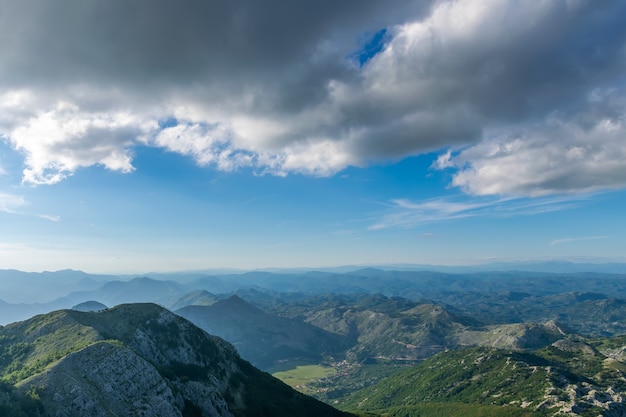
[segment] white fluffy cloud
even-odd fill
[[[622,90],[608,93],[593,92],[589,104],[583,109],[585,113],[575,114],[573,118],[550,117],[544,122],[516,129],[494,131],[494,136],[468,148],[453,156],[449,152],[441,156],[435,166],[439,168],[453,168],[457,171],[454,175],[452,183],[470,194],[478,195],[505,194],[523,196],[539,196],[551,194],[567,194],[621,188],[626,185],[626,106]]]
[[[52,4],[42,0],[26,0],[18,3],[0,0],[3,10],[0,23],[9,36],[0,38],[0,138],[25,155],[24,182],[47,185],[61,180],[82,167],[97,165],[123,172],[132,172],[132,149],[137,146],[156,146],[191,157],[198,163],[226,171],[248,166],[258,173],[330,176],[350,165],[357,166],[438,150],[445,151],[437,166],[455,170],[453,184],[472,194],[535,195],[625,187],[626,173],[619,162],[626,152],[624,141],[623,73],[626,68],[626,4],[617,0],[600,2],[561,0],[522,2],[511,0],[406,1],[389,2],[348,0],[339,4],[325,0],[302,6],[289,1],[213,2],[126,1],[64,0]],[[351,58],[379,29],[387,29],[380,50],[361,66]]]
[[[134,144],[146,140],[143,136],[155,128],[151,121],[143,122],[130,113],[82,113],[78,107],[70,103],[59,102],[52,110],[35,115],[19,124],[8,134],[10,141],[16,149],[26,154],[25,162],[26,166],[23,173],[24,181],[36,184],[50,184],[58,182],[79,168],[99,164],[109,169],[127,172],[134,170],[131,163],[130,147]]]

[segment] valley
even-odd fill
[[[266,389],[288,397],[287,386],[338,410],[363,415],[415,416],[422,415],[501,415],[505,406],[507,415],[541,415],[617,416],[626,411],[626,275],[615,273],[566,273],[509,271],[457,273],[364,269],[346,272],[259,273],[175,276],[114,277],[89,290],[72,291],[49,302],[0,304],[4,319],[40,309],[48,311],[0,327],[0,375],[8,401],[0,401],[0,410],[27,411],[26,415],[60,410],[80,402],[80,411],[100,409],[111,400],[123,408],[144,410],[142,415],[157,415],[166,407],[172,415],[211,415],[207,410],[220,415],[250,415]],[[231,386],[269,377],[268,372],[288,385],[265,382],[245,389],[254,399],[246,399]],[[125,364],[139,379],[112,371],[109,360]],[[284,411],[266,415],[302,415],[288,399]],[[121,398],[113,387],[127,379],[133,381]],[[219,355],[211,358],[194,356],[206,351]],[[63,385],[74,388],[43,390]],[[214,368],[227,359],[232,364]],[[85,284],[85,276],[74,273]]]

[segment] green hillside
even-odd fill
[[[585,416],[598,416],[610,411],[616,415],[626,412],[626,407],[623,402],[626,383],[623,364],[606,356],[588,344],[567,340],[563,340],[549,347],[533,351],[514,351],[480,347],[440,353],[418,365],[393,375],[373,386],[365,388],[336,402],[340,408],[392,415],[438,415],[424,412],[428,406],[438,410],[451,406],[463,408],[460,404],[466,404],[471,413],[459,412],[459,415],[489,415],[494,406],[503,415],[555,415],[562,413]]]
[[[0,416],[7,417],[34,417],[43,415],[44,409],[43,405],[34,393],[19,393],[11,384],[0,381]]]
[[[0,415],[21,415],[20,411],[45,409],[46,415],[81,416],[140,415],[148,417],[233,415],[237,417],[254,416],[339,416],[344,414],[325,404],[296,392],[286,385],[242,360],[231,345],[219,338],[209,335],[188,321],[154,304],[129,304],[115,307],[101,312],[57,311],[0,328],[0,378],[5,395],[0,397],[0,410],[11,410]]]
[[[375,360],[385,360],[420,361],[444,350],[477,345],[504,348],[523,349],[543,347],[563,337],[564,333],[557,322],[500,324],[488,326],[463,314],[454,313],[444,306],[426,302],[408,300],[404,298],[362,294],[350,297],[333,295],[317,296],[287,303],[280,308],[274,307],[275,314],[287,314],[330,332],[345,336],[351,343],[351,347],[345,351],[346,357],[350,362],[359,362]]]

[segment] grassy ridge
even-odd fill
[[[103,407],[114,402],[129,415],[137,415],[146,410],[131,397],[118,396],[114,390],[101,389],[93,391],[93,387],[103,387],[111,381],[102,375],[114,375],[124,381],[128,392],[134,392],[145,385],[147,380],[169,387],[184,401],[183,415],[190,416],[196,415],[204,404],[198,394],[207,390],[215,393],[215,402],[237,417],[264,416],[347,416],[347,414],[295,391],[282,382],[259,370],[239,357],[232,346],[220,339],[206,333],[186,320],[154,304],[127,304],[92,313],[67,310],[57,311],[0,328],[0,417],[38,417],[44,408],[56,416],[57,406],[63,415],[80,415],[68,409],[75,407],[85,416],[92,403]],[[90,347],[105,343],[113,351],[121,350],[130,351],[120,357],[128,358],[128,369],[118,369],[119,364],[109,358],[115,355],[99,355]],[[174,408],[180,408],[180,403],[173,404],[173,395],[167,396],[168,388],[145,394],[145,404],[160,404],[167,400]],[[75,386],[87,405],[76,405],[71,396],[56,395],[62,387]],[[87,372],[82,367],[84,363],[97,365],[94,369],[104,369],[103,373]]]
[[[563,340],[553,346],[533,351],[515,351],[490,348],[473,348],[441,353],[418,365],[388,377],[380,383],[363,389],[337,401],[336,406],[346,410],[357,410],[391,416],[478,415],[536,415],[540,416],[557,415],[560,411],[575,410],[576,416],[598,416],[608,410],[616,415],[626,412],[623,394],[626,390],[626,382],[623,363],[607,357],[588,343],[571,340]],[[443,411],[450,403],[457,411]]]
[[[508,352],[485,348],[474,348],[465,350],[442,353],[414,367],[388,378],[381,383],[364,389],[350,396],[341,404],[341,408],[348,409],[382,410],[397,406],[413,406],[428,402],[452,402],[491,405],[504,405],[514,401],[536,402],[541,395],[550,387],[547,372],[543,369],[531,366],[540,363],[545,364],[545,360],[526,353]]]
[[[37,316],[27,321],[12,324],[4,327],[0,333],[0,378],[13,384],[41,371],[48,365],[72,352],[77,351],[102,338],[94,329],[77,322],[65,311],[57,311],[52,313]]]
[[[508,417],[531,417],[542,416],[545,414],[523,410],[512,407],[507,407],[504,409],[500,406],[492,406],[457,403],[425,403],[419,405],[392,407],[381,412],[380,417],[480,417],[501,417],[505,415]]]

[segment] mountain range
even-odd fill
[[[470,346],[485,346],[518,349],[543,347],[567,335],[557,322],[487,325],[468,317],[452,313],[438,305],[379,295],[341,296],[318,296],[302,298],[283,305],[282,315],[262,310],[234,294],[209,306],[188,306],[175,311],[209,333],[219,336],[232,343],[243,357],[262,369],[272,370],[278,365],[287,363],[314,364],[344,360],[357,363],[374,360],[389,360],[415,362],[425,359],[440,351]]]
[[[524,294],[530,297],[546,297],[569,293],[598,294],[614,299],[626,297],[626,274],[586,272],[566,273],[510,271],[459,273],[446,273],[434,271],[395,271],[369,268],[342,273],[313,271],[302,273],[276,273],[257,271],[238,274],[219,275],[187,274],[154,274],[154,276],[124,277],[93,275],[71,270],[36,274],[10,270],[0,271],[0,324],[26,319],[33,315],[70,307],[85,301],[94,300],[110,306],[130,302],[155,302],[169,308],[177,309],[195,301],[181,301],[181,297],[195,291],[205,291],[219,298],[250,289],[267,294],[297,294],[309,296],[317,294],[380,294],[418,300],[425,299],[457,308],[482,302],[481,297],[510,301],[507,297]],[[534,319],[507,313],[500,322]],[[490,321],[501,316],[506,308],[494,315],[490,309],[481,321]]]
[[[626,415],[620,407],[626,380],[626,275],[613,272],[470,271],[458,272],[348,268],[344,271],[257,271],[208,275],[201,272],[134,277],[92,276],[75,270],[37,274],[0,270],[0,320],[5,326],[0,326],[0,415],[98,415],[110,401],[120,406],[105,412],[119,415],[120,410],[136,410],[137,415],[299,415],[294,400],[278,400],[277,409],[263,404],[263,398],[305,398],[254,367],[278,374],[297,389],[347,411],[392,415],[502,415],[505,406],[507,415]],[[44,299],[33,288],[51,289],[57,277],[59,285]],[[132,375],[113,369],[113,362],[134,370]],[[205,350],[219,356],[194,357]],[[23,286],[21,298],[10,297]],[[214,369],[209,363],[230,363]],[[318,401],[306,407],[323,407]],[[398,388],[404,382],[408,390]]]

